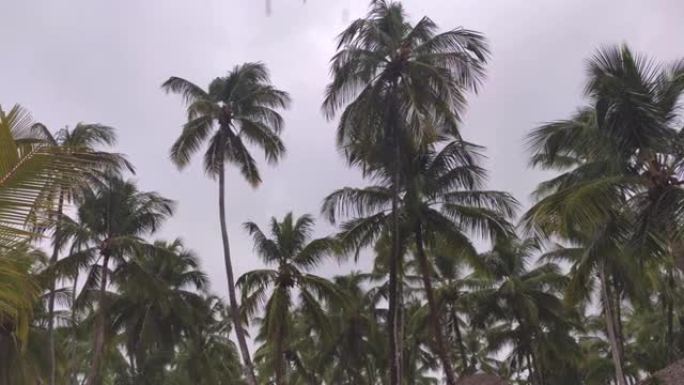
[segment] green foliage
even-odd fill
[[[170,77],[162,86],[165,91],[180,94],[186,103],[187,121],[171,149],[171,160],[182,169],[204,145],[204,170],[219,181],[220,212],[230,305],[213,293],[197,256],[179,239],[169,242],[152,238],[174,211],[174,203],[154,192],[142,191],[122,173],[133,168],[122,154],[101,151],[98,147],[116,144],[112,127],[84,123],[52,133],[20,107],[0,111],[0,385],[259,385],[422,385],[453,384],[474,373],[490,373],[517,385],[619,385],[661,381],[655,373],[684,357],[684,138],[680,108],[684,91],[684,60],[663,66],[622,46],[602,48],[587,62],[586,104],[569,118],[542,125],[527,135],[531,166],[555,173],[533,192],[533,204],[514,226],[519,203],[507,192],[487,189],[483,148],[464,139],[458,128],[468,92],[479,88],[489,54],[483,35],[461,28],[441,32],[427,16],[412,24],[400,2],[373,0],[369,14],[353,22],[340,34],[322,110],[330,120],[338,114],[337,145],[351,166],[360,167],[368,186],[339,188],[324,199],[321,215],[337,228],[335,234],[315,239],[314,216],[271,218],[266,228],[249,221],[244,226],[264,267],[244,273],[234,285],[225,214],[225,164],[235,165],[253,187],[262,181],[251,147],[261,148],[268,163],[278,162],[286,152],[280,134],[285,122],[279,112],[291,103],[288,94],[272,86],[264,63],[244,63],[211,82],[206,90],[182,78]],[[342,262],[349,256],[372,259],[373,270],[325,277],[315,273],[327,260]],[[52,238],[50,259],[41,249]],[[248,331],[254,332],[254,346],[247,346]],[[255,376],[249,349],[254,349]],[[236,285],[243,299],[238,305]]]

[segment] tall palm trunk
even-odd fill
[[[432,285],[429,266],[426,254],[424,249],[422,229],[418,222],[414,231],[415,235],[418,261],[420,266],[423,283],[429,308],[429,315],[435,347],[443,368],[447,381],[447,385],[455,385],[456,379],[451,362],[450,355],[445,345],[445,341],[439,315],[439,310],[435,300]]]
[[[50,280],[50,289],[48,303],[48,339],[49,361],[49,385],[55,385],[56,381],[56,358],[55,349],[54,326],[54,317],[56,282],[57,278],[53,271]],[[54,236],[54,242],[52,254],[49,263],[50,267],[53,269],[58,260],[61,239],[60,223],[62,216],[64,200],[64,194],[60,191],[58,202],[56,222]]]
[[[106,292],[108,276],[108,267],[110,256],[109,251],[105,251],[102,253],[103,257],[102,270],[100,280],[98,312],[96,320],[95,333],[95,337],[93,347],[93,358],[92,358],[90,371],[87,378],[86,377],[85,385],[95,385],[100,383],[101,373],[101,364],[104,353],[105,338],[106,300]]]
[[[398,308],[398,268],[401,250],[400,241],[400,221],[398,211],[401,155],[399,135],[399,130],[397,126],[397,108],[394,93],[396,89],[396,80],[390,87],[388,93],[389,97],[387,123],[386,131],[393,154],[392,177],[392,248],[389,263],[389,312],[388,316],[389,332],[389,341],[390,367],[389,374],[390,378],[389,385],[401,385],[402,381],[402,353],[400,347],[400,334]]]
[[[611,349],[611,354],[613,361],[617,385],[626,385],[626,378],[624,372],[617,333],[615,326],[615,317],[613,313],[612,301],[608,287],[608,282],[606,274],[606,267],[604,262],[599,269],[599,276],[601,287],[601,292],[604,305],[604,312],[607,332]]]
[[[532,364],[532,360],[530,356],[530,354],[525,354],[525,359],[528,373],[529,373],[528,379],[526,380],[532,384],[539,385],[537,381],[537,379],[536,375],[534,375],[535,371]]]
[[[673,295],[674,297],[675,284],[673,268],[672,266],[667,266],[667,286],[665,299],[667,323],[666,337],[667,349],[667,360],[668,364],[673,363],[674,341],[674,300]]]
[[[545,380],[543,370],[540,365],[533,347],[531,345],[530,347],[530,357],[532,361],[532,367],[533,367],[536,374],[536,377],[539,385],[545,385]]]
[[[624,343],[624,338],[622,316],[622,310],[621,306],[622,300],[622,290],[617,279],[613,276],[612,285],[608,288],[612,287],[615,289],[613,291],[609,290],[609,294],[614,294],[612,298],[613,298],[612,305],[614,310],[613,315],[614,313],[615,327],[616,333],[620,355],[621,362],[625,362]]]
[[[522,341],[520,341],[520,345],[524,347],[526,351],[525,354],[525,358],[527,362],[529,376],[528,381],[537,385],[543,385],[540,374],[536,365],[534,354],[534,350],[531,330],[527,327],[519,313],[514,308],[514,319],[518,324],[518,328],[522,330]]]
[[[73,283],[71,297],[71,332],[75,342],[78,340],[77,319],[77,309],[76,304],[78,283],[79,273],[78,269],[73,279]],[[75,362],[74,357],[76,354],[73,350],[70,359],[70,365],[69,367],[71,382],[69,383],[76,384],[77,380],[79,363]]]
[[[230,252],[230,248],[226,222],[225,195],[225,173],[223,161],[221,162],[219,173],[219,207],[220,223],[224,255],[224,260],[228,284],[229,300],[231,317],[234,324],[236,337],[237,337],[239,349],[243,360],[245,376],[249,385],[258,385],[246,340],[245,333],[243,328],[235,290],[235,282]]]
[[[10,368],[13,362],[9,362],[8,358],[15,354],[16,348],[16,340],[10,331],[13,325],[5,324],[0,324],[0,357],[4,357],[0,362],[0,385],[13,385],[12,381]]]
[[[453,310],[451,315],[455,336],[463,366],[462,370],[463,374],[470,374],[470,363],[468,359],[462,333],[460,329],[459,321],[458,316],[455,310]]]
[[[285,374],[286,357],[285,356],[285,339],[287,331],[286,326],[287,311],[283,311],[279,316],[280,323],[277,326],[278,330],[275,343],[276,359],[274,363],[275,367],[274,369],[275,373],[275,381],[276,385],[286,385]],[[280,285],[277,289],[280,293],[281,300],[287,297],[287,289],[281,286]]]

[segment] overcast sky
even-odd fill
[[[216,184],[203,175],[200,156],[190,168],[180,172],[168,161],[168,151],[183,124],[184,108],[180,96],[164,94],[158,86],[171,75],[184,77],[204,86],[214,77],[224,75],[233,65],[249,61],[264,61],[270,68],[275,86],[289,91],[295,103],[284,115],[287,124],[284,139],[288,149],[287,158],[275,168],[263,167],[263,185],[254,191],[233,171],[228,176],[228,221],[237,275],[260,265],[240,224],[249,219],[263,225],[272,216],[280,217],[287,212],[318,214],[322,198],[337,187],[362,184],[357,171],[346,168],[334,145],[335,124],[326,122],[320,112],[323,90],[328,80],[328,61],[334,52],[336,36],[350,20],[366,14],[368,0],[273,0],[273,14],[266,16],[264,0],[64,0],[60,1],[2,0],[0,90],[0,103],[5,109],[18,102],[31,111],[35,119],[54,129],[81,122],[97,122],[117,128],[120,140],[116,150],[127,154],[137,167],[136,177],[143,189],[155,190],[179,203],[177,213],[158,235],[165,238],[181,237],[189,247],[198,252],[217,292],[226,293],[218,221]],[[527,168],[522,137],[539,123],[566,117],[581,105],[585,60],[601,45],[627,43],[636,50],[664,62],[684,57],[684,0],[406,0],[405,7],[414,20],[428,14],[443,30],[461,26],[483,32],[490,41],[493,57],[488,67],[488,79],[479,95],[471,97],[462,130],[467,139],[488,147],[491,188],[508,190],[524,203],[542,175]],[[326,276],[350,268],[331,263],[321,269]],[[321,220],[318,236],[334,231]]]

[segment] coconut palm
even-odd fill
[[[238,283],[243,293],[243,308],[246,316],[251,317],[265,303],[264,315],[259,334],[266,340],[269,355],[268,366],[273,368],[276,385],[286,385],[286,353],[289,349],[292,320],[291,310],[293,305],[292,289],[298,290],[302,309],[321,323],[325,323],[325,315],[319,300],[337,296],[337,291],[332,283],[325,279],[308,273],[334,252],[336,245],[334,239],[328,238],[310,239],[315,221],[310,215],[304,215],[296,219],[289,212],[281,222],[272,217],[270,225],[271,239],[254,222],[247,222],[244,226],[255,242],[254,250],[266,264],[275,264],[277,268],[250,271],[239,278]],[[273,289],[269,297],[269,289]]]
[[[364,188],[343,188],[329,195],[324,202],[323,211],[333,223],[338,217],[350,214],[357,217],[341,225],[344,231],[339,235],[343,243],[356,250],[370,245],[384,234],[390,233],[393,225],[393,212],[399,216],[403,242],[415,244],[415,254],[429,309],[432,340],[449,383],[456,381],[451,364],[450,354],[445,344],[439,309],[432,286],[433,267],[426,249],[448,246],[464,255],[477,255],[468,234],[478,234],[488,237],[493,237],[510,234],[513,228],[507,221],[512,215],[517,203],[509,194],[481,189],[485,176],[484,170],[476,165],[472,146],[460,140],[454,140],[444,145],[438,141],[427,146],[418,146],[404,153],[400,173],[402,182],[398,204],[393,203],[393,192],[387,178],[385,184]]]
[[[183,334],[173,362],[173,368],[168,377],[168,383],[174,385],[185,385],[193,383],[201,385],[244,385],[238,350],[234,343],[230,340],[231,324],[229,312],[219,298],[214,296],[209,296],[204,299],[204,307],[199,309],[194,316],[196,322],[188,332]]]
[[[203,142],[208,140],[209,144],[204,156],[204,170],[213,178],[218,178],[219,190],[219,213],[230,304],[236,335],[250,385],[257,385],[243,327],[240,322],[239,307],[235,291],[234,276],[227,231],[225,201],[225,164],[230,163],[238,167],[244,178],[253,186],[257,186],[261,181],[256,162],[250,153],[248,143],[263,149],[267,162],[276,163],[285,154],[285,148],[279,137],[284,122],[277,109],[287,108],[290,100],[288,94],[273,87],[266,67],[261,63],[246,63],[235,67],[226,76],[214,79],[206,91],[189,81],[178,77],[171,77],[161,87],[168,92],[180,93],[186,100],[188,120],[171,150],[171,159],[180,168],[186,167],[194,153],[198,151]]]
[[[327,116],[331,118],[344,107],[338,127],[338,145],[346,154],[350,164],[361,164],[367,173],[380,166],[392,171],[393,207],[396,211],[399,200],[399,169],[392,165],[398,165],[402,156],[400,138],[408,133],[416,137],[432,136],[440,132],[456,133],[459,114],[465,104],[465,91],[475,88],[482,77],[487,48],[484,38],[478,33],[460,28],[441,33],[433,21],[425,17],[413,25],[409,22],[401,3],[385,0],[373,0],[368,15],[351,23],[338,39],[338,51],[332,60],[331,69],[333,80],[328,86],[323,107]],[[393,255],[390,266],[390,304],[389,341],[391,356],[390,385],[398,385],[401,381],[399,349],[397,343],[398,332],[397,307],[397,280],[400,245],[398,214],[395,214],[393,233]],[[378,164],[368,154],[383,154]]]
[[[564,173],[539,185],[536,194],[539,200],[523,217],[523,224],[529,229],[544,237],[555,235],[582,247],[578,248],[561,247],[551,252],[577,262],[573,267],[570,299],[575,301],[588,297],[593,277],[597,277],[601,287],[600,292],[618,385],[624,385],[625,377],[618,333],[619,327],[616,317],[616,302],[607,277],[620,266],[630,266],[622,261],[624,255],[622,246],[626,241],[631,227],[627,217],[621,213],[628,204],[625,192],[629,190],[629,178],[624,171],[625,158],[620,155],[619,149],[605,134],[598,130],[595,110],[585,109],[576,114],[570,121],[561,121],[540,127],[530,135],[531,146],[534,150],[532,162],[543,167],[562,169]],[[610,157],[596,156],[602,152],[611,153]]]
[[[94,325],[94,335],[90,368],[85,381],[86,385],[100,385],[106,341],[106,325],[110,303],[107,291],[113,267],[125,264],[146,242],[140,237],[154,232],[173,211],[173,203],[153,192],[140,192],[135,184],[118,176],[108,175],[103,182],[92,190],[86,190],[79,202],[77,222],[64,216],[61,226],[64,236],[72,241],[72,253],[57,263],[57,270],[72,274],[82,268],[89,269],[81,296],[77,302],[95,301],[98,305]]]
[[[36,235],[32,229],[45,227],[52,211],[51,200],[57,190],[62,187],[68,188],[81,181],[82,176],[90,169],[92,159],[86,154],[74,151],[66,152],[35,136],[31,129],[33,122],[29,113],[18,104],[6,112],[0,106],[0,248],[9,248]]]
[[[34,309],[40,294],[40,287],[38,278],[32,273],[32,269],[38,260],[44,257],[39,251],[35,250],[24,244],[17,246],[11,250],[4,249],[0,251],[0,354],[3,358],[0,363],[0,385],[25,384],[35,383],[36,379],[43,373],[39,360],[32,360],[38,356],[28,356],[24,354],[30,342],[29,335],[34,315]]]
[[[385,336],[382,332],[379,320],[383,317],[380,310],[376,307],[378,300],[375,290],[365,290],[364,285],[370,278],[367,274],[353,273],[348,275],[335,277],[334,282],[338,290],[342,293],[343,301],[339,303],[333,303],[328,307],[327,316],[330,321],[332,331],[331,336],[316,353],[318,357],[314,368],[320,367],[325,375],[326,382],[340,384],[358,384],[373,385],[380,382],[378,376],[382,376],[386,352],[381,342]]]
[[[582,245],[586,256],[579,275],[589,277],[589,271],[596,271],[600,278],[605,308],[606,320],[618,384],[625,384],[619,319],[620,301],[613,298],[620,291],[610,287],[611,276],[620,275],[615,268],[634,266],[630,261],[619,261],[636,256],[661,257],[671,269],[674,265],[673,254],[681,225],[681,152],[679,143],[680,129],[677,125],[677,104],[684,88],[684,65],[681,61],[669,67],[660,66],[634,54],[625,46],[600,50],[589,63],[589,78],[586,89],[592,105],[583,109],[570,120],[553,123],[536,129],[530,136],[534,165],[564,171],[561,175],[540,185],[537,192],[540,200],[523,219],[528,227],[545,236],[555,235]],[[667,327],[667,333],[671,335],[672,327]],[[671,320],[674,313],[668,309]]]
[[[552,263],[546,263],[530,268],[529,263],[535,252],[540,250],[536,239],[519,240],[507,238],[498,238],[491,251],[481,255],[484,267],[481,273],[491,278],[493,284],[471,294],[476,305],[472,319],[473,324],[486,328],[490,349],[496,352],[508,344],[514,347],[509,354],[517,370],[526,370],[532,383],[542,385],[546,383],[545,373],[549,369],[542,366],[544,358],[539,354],[544,342],[554,330],[568,330],[572,325],[572,316],[567,311],[559,295],[565,287],[567,280],[561,273],[559,267]]]
[[[470,288],[481,285],[480,280],[463,276],[468,267],[467,263],[459,253],[448,247],[441,251],[442,247],[437,247],[433,252],[432,261],[435,284],[435,299],[439,307],[439,313],[444,324],[445,334],[457,353],[459,359],[458,372],[462,374],[471,374],[477,367],[478,363],[476,359],[477,351],[470,351],[466,339],[468,321],[464,318],[469,314],[469,305],[466,300]]]
[[[119,294],[110,307],[113,329],[122,329],[126,339],[125,346],[132,366],[131,370],[140,383],[164,383],[165,367],[172,361],[176,347],[182,335],[192,328],[197,321],[194,316],[204,310],[205,302],[200,291],[205,289],[208,284],[205,274],[200,270],[197,256],[185,248],[179,239],[171,243],[159,241],[150,246],[137,251],[128,261],[114,272],[112,280],[118,282]]]
[[[60,248],[63,246],[59,226],[65,205],[73,202],[75,197],[86,184],[95,182],[102,171],[107,170],[116,171],[124,167],[133,172],[133,166],[126,161],[125,157],[120,154],[98,151],[97,146],[113,146],[116,142],[116,135],[113,128],[97,124],[87,124],[79,123],[72,129],[65,127],[52,134],[45,125],[38,123],[31,126],[31,131],[36,137],[45,141],[50,147],[59,149],[61,153],[71,155],[77,158],[83,158],[91,163],[92,171],[82,176],[82,183],[60,186],[56,192],[56,210],[54,214],[53,250],[50,259],[50,266],[54,266],[59,257]],[[54,385],[56,380],[54,323],[55,289],[57,277],[52,277],[50,285],[50,292],[48,300],[48,331],[51,373],[49,381],[49,385]]]

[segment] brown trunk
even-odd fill
[[[395,86],[394,84],[389,92],[390,96],[390,100],[388,104],[388,114],[387,119],[389,140],[394,151],[394,158],[392,174],[392,247],[389,262],[389,291],[388,295],[389,309],[388,319],[389,333],[389,352],[390,356],[389,369],[389,374],[390,378],[389,385],[401,385],[402,381],[401,365],[402,361],[399,339],[401,338],[400,334],[398,310],[397,302],[398,298],[398,266],[400,258],[401,249],[400,242],[400,221],[398,211],[401,155],[397,125],[393,123],[396,118],[396,109],[392,98]]]
[[[73,284],[71,296],[71,332],[75,341],[79,340],[78,339],[77,331],[77,312],[76,303],[78,282],[79,274],[78,269],[75,276],[73,280]],[[71,357],[71,364],[69,368],[70,372],[71,383],[76,384],[77,382],[78,369],[78,364],[74,362],[73,357]]]
[[[531,347],[531,350],[530,357],[532,361],[532,365],[535,371],[538,384],[540,385],[544,385],[545,384],[545,380],[543,370],[540,365],[534,352],[533,347]]]
[[[452,321],[457,344],[461,358],[463,366],[463,370],[462,370],[464,374],[470,374],[470,363],[468,359],[462,334],[460,328],[458,316],[454,309],[452,312]]]
[[[286,330],[284,332],[283,328],[286,328],[284,321],[288,314],[282,314],[278,317],[284,322],[277,326],[281,330],[278,330],[276,339],[275,344],[276,342],[275,350],[276,348],[276,359],[274,363],[275,367],[275,381],[276,385],[286,385],[285,360],[285,350],[284,341]],[[275,289],[281,292],[277,295],[284,298],[285,296],[286,289],[282,287]]]
[[[541,385],[539,384],[538,383],[537,378],[535,374],[535,370],[533,367],[532,360],[530,354],[526,354],[525,357],[526,362],[527,360],[527,368],[529,375],[528,381],[532,384]]]
[[[615,328],[620,355],[621,362],[624,362],[624,341],[622,319],[622,311],[621,307],[622,297],[622,289],[618,285],[616,279],[613,279],[614,295],[612,304],[614,311]],[[609,289],[609,294],[613,293]]]
[[[675,287],[674,275],[672,266],[667,266],[667,286],[665,299],[667,316],[667,328],[666,332],[667,354],[667,359],[668,365],[674,361],[673,356],[673,352],[674,336],[673,332],[674,326],[674,312],[673,299]]]
[[[98,311],[95,329],[95,336],[93,348],[93,358],[92,358],[90,371],[85,381],[85,385],[95,385],[100,384],[101,376],[100,372],[102,359],[103,358],[105,341],[106,297],[106,292],[108,276],[108,265],[110,257],[109,252],[105,251],[103,254],[102,270],[100,280]]]
[[[615,373],[615,377],[617,385],[626,385],[626,379],[623,368],[620,353],[620,349],[616,330],[615,329],[615,319],[611,302],[612,302],[608,287],[608,283],[604,264],[600,267],[599,276],[601,287],[601,293],[603,298],[607,332],[611,349],[611,354],[613,361]]]
[[[219,205],[220,223],[223,247],[224,255],[224,260],[228,285],[229,301],[231,317],[233,321],[238,344],[244,365],[244,369],[246,379],[249,385],[258,385],[246,340],[241,318],[239,305],[237,299],[235,289],[235,283],[230,252],[229,240],[227,232],[225,201],[225,177],[224,166],[222,162],[219,174]]]
[[[540,377],[535,364],[533,353],[533,343],[530,330],[527,327],[525,323],[523,323],[522,318],[514,308],[514,319],[518,324],[518,328],[522,329],[525,340],[520,342],[527,347],[527,351],[525,353],[525,358],[527,362],[528,369],[529,375],[529,381],[534,384],[541,385]]]
[[[440,320],[438,307],[434,297],[430,273],[430,268],[424,248],[421,224],[417,224],[414,231],[416,240],[417,255],[429,309],[429,315],[435,348],[442,364],[448,385],[455,385],[456,379],[451,362],[450,355],[445,345],[443,331]]]
[[[13,336],[10,331],[13,326],[0,324],[0,356],[3,360],[0,360],[0,385],[13,385],[13,380],[9,369],[14,363],[8,359],[17,354],[17,348],[15,336]]]
[[[57,277],[53,270],[50,279],[50,289],[48,303],[48,339],[49,361],[49,385],[55,385],[56,381],[56,358],[55,349],[54,326],[54,316],[56,283]],[[58,202],[57,213],[54,235],[54,242],[52,254],[49,263],[50,268],[54,268],[54,267],[58,260],[61,240],[60,222],[62,218],[64,199],[64,194],[60,191]]]

